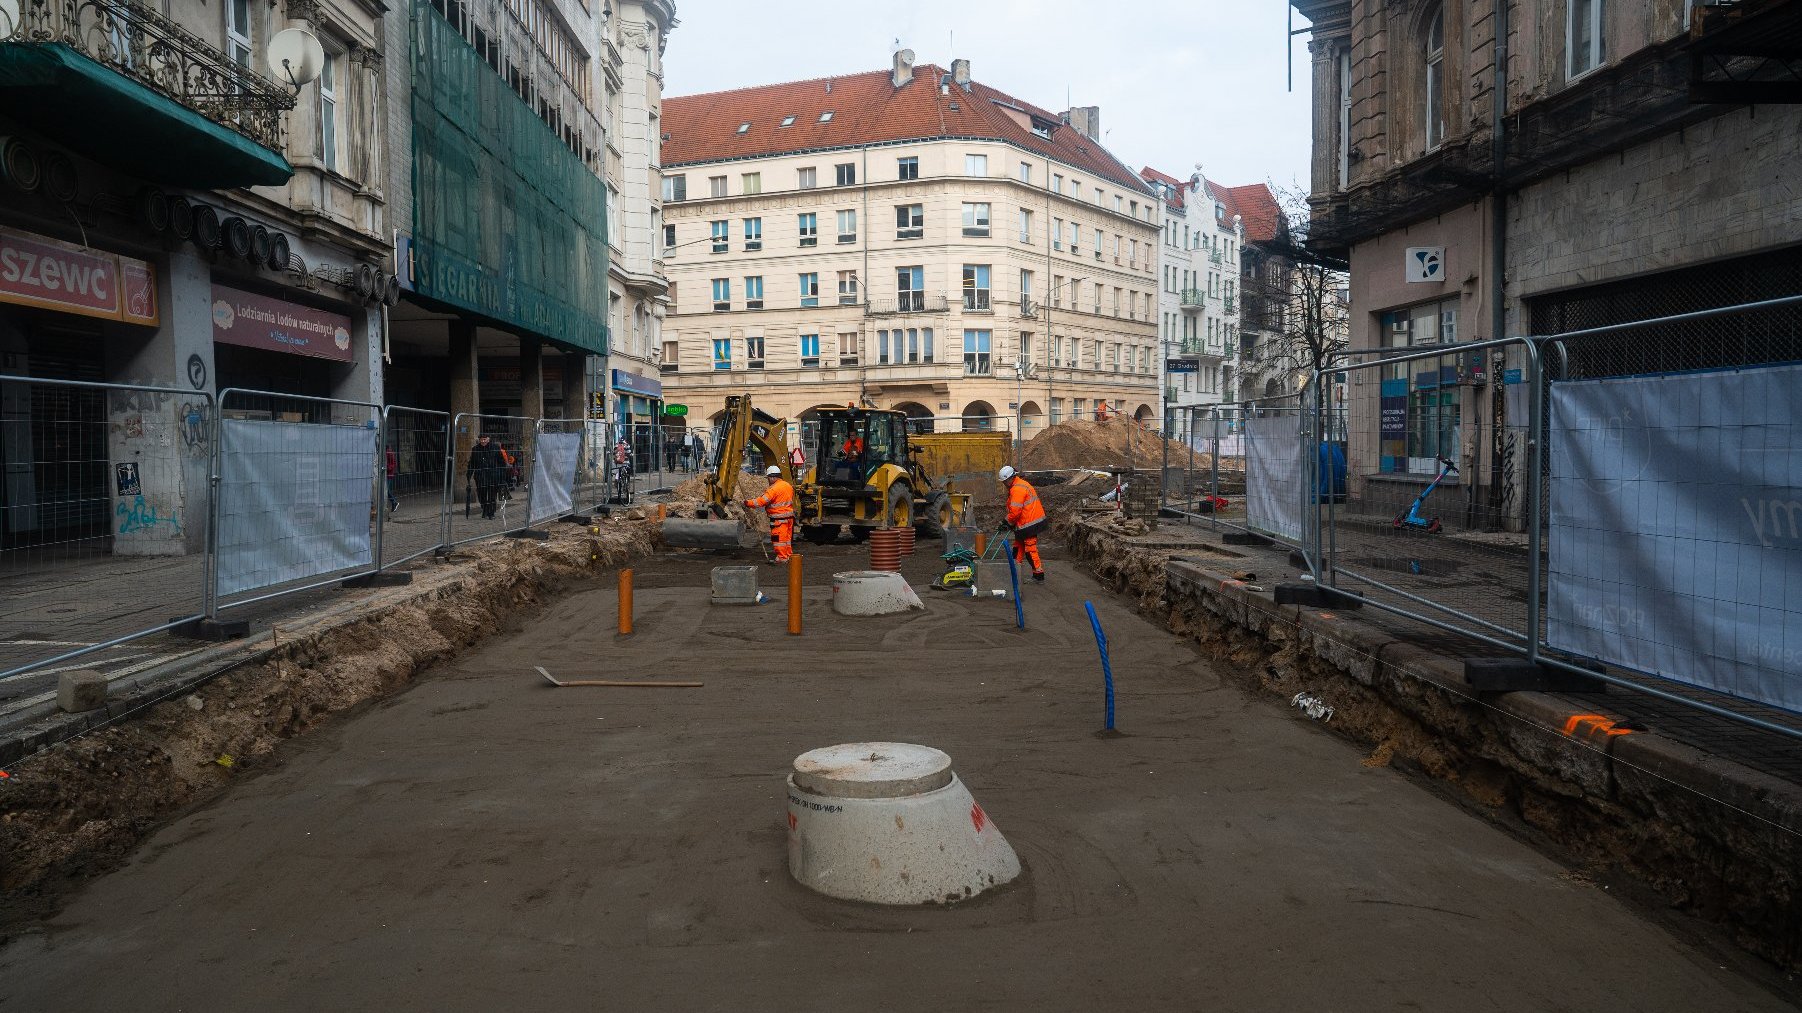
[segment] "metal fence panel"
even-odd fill
[[[451,417],[450,413],[389,405],[384,411],[384,506],[378,526],[378,560],[384,567],[396,565],[432,552],[439,546],[444,524]]]
[[[535,443],[536,451],[532,465],[529,519],[532,524],[550,518],[568,515],[573,512],[576,478],[584,439],[580,429],[583,420],[539,420]]]
[[[1304,479],[1307,465],[1302,412],[1297,408],[1284,406],[1250,410],[1245,422],[1246,525],[1255,531],[1296,544],[1301,540]]]
[[[130,663],[144,656],[112,649],[204,615],[205,551],[210,516],[208,472],[215,414],[213,397],[204,392],[172,388],[0,376],[0,603],[0,677],[40,669],[99,653],[92,665]]]
[[[530,443],[537,420],[523,417],[459,413],[453,417],[451,442],[445,472],[443,531],[439,542],[448,547],[524,529],[528,524],[526,497],[529,493]]]

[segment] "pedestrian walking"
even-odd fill
[[[1048,527],[1048,518],[1034,487],[1023,478],[1018,476],[1012,466],[1003,466],[998,475],[1007,499],[1006,518],[1001,526],[1003,530],[1011,529],[1014,534],[1013,556],[1017,563],[1030,561],[1032,568],[1032,579],[1042,583],[1045,579],[1045,570],[1037,547],[1038,535]]]
[[[771,465],[766,470],[767,487],[765,495],[743,503],[747,509],[765,509],[770,522],[771,539],[777,563],[787,562],[792,554],[792,542],[795,523],[794,490],[791,484],[782,478],[780,466]]]
[[[483,432],[470,450],[466,472],[469,480],[474,484],[484,518],[494,518],[499,496],[504,488],[506,480],[506,466],[499,447],[493,443],[489,434]]]

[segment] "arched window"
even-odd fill
[[[1443,143],[1445,131],[1444,98],[1444,4],[1437,4],[1429,13],[1424,22],[1425,96],[1426,148],[1431,151]]]

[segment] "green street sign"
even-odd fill
[[[665,416],[682,417],[687,415],[688,411],[688,406],[681,404],[665,404],[663,411]]]

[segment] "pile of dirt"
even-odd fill
[[[1144,430],[1131,420],[1122,418],[1104,421],[1081,420],[1061,423],[1045,430],[1026,442],[1022,456],[1022,471],[1039,471],[1078,468],[1106,468],[1111,467],[1158,468],[1167,464],[1171,467],[1212,468],[1212,455],[1193,451],[1178,442],[1164,440],[1158,434]]]
[[[271,651],[184,694],[167,699],[132,718],[64,743],[10,766],[0,808],[0,940],[5,922],[53,907],[60,887],[108,870],[174,811],[207,800],[243,774],[269,763],[279,744],[346,710],[397,691],[428,667],[507,627],[561,588],[650,553],[653,522],[615,520],[585,529],[559,528],[550,542],[504,540],[458,550],[470,561],[429,571],[410,588],[373,595],[360,619],[310,630],[274,629]]]

